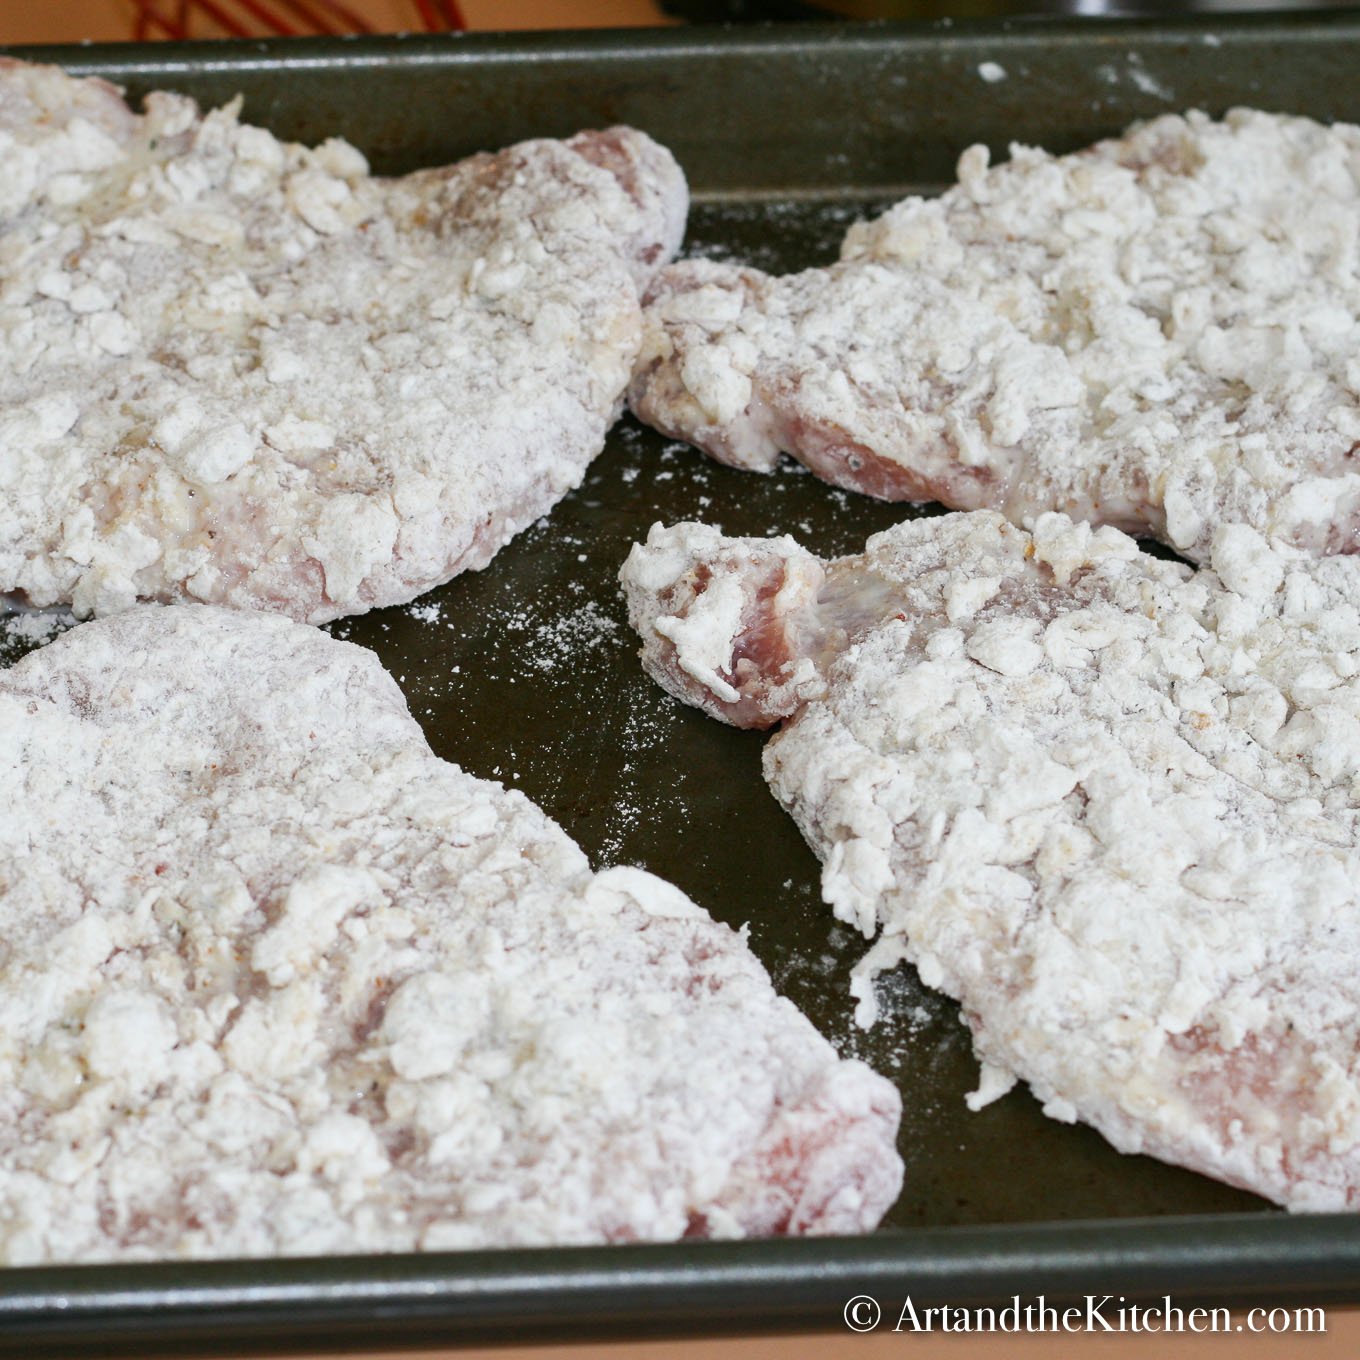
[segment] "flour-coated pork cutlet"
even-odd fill
[[[984,1069],[975,1105],[1024,1078],[1054,1118],[1090,1122],[1120,1150],[1146,1152],[1252,1190],[1295,1209],[1345,1209],[1360,1203],[1360,559],[1271,547],[1248,526],[1220,527],[1202,572],[1145,555],[1124,534],[1045,513],[1029,534],[990,511],[914,520],[871,538],[863,555],[822,562],[788,539],[731,539],[704,525],[657,526],[623,569],[647,669],[675,695],[741,726],[784,725],[765,747],[765,776],[823,863],[823,893],[838,917],[877,939],[855,972],[863,1023],[874,1020],[873,976],[906,958],[927,982],[959,1000]]]
[[[1017,145],[1009,161],[989,168],[986,148],[974,146],[959,159],[958,183],[936,199],[911,198],[849,232],[838,264],[785,277],[699,260],[676,263],[652,284],[646,335],[629,399],[640,418],[736,466],[768,471],[785,451],[831,482],[887,499],[996,509],[1023,525],[1048,509],[1161,539],[1192,560],[1205,561],[1217,525],[1240,522],[1319,554],[1354,551],[1360,514],[1360,128],[1238,109],[1218,123],[1200,114],[1162,117],[1075,154],[1058,157]]]
[[[6,169],[0,191],[0,606],[73,604],[79,616],[114,612],[138,600],[199,601],[275,610],[312,623],[407,600],[464,570],[476,568],[577,484],[619,410],[640,335],[639,291],[678,245],[688,203],[683,177],[670,154],[639,132],[623,128],[531,142],[395,179],[371,178],[362,154],[339,139],[309,150],[237,121],[239,101],[203,116],[189,98],[158,92],[134,115],[111,86],[41,66],[0,63],[0,140]]]
[[[371,653],[276,615],[199,606],[144,607],[80,626],[0,675],[0,1260],[8,1264],[356,1252],[870,1230],[901,1187],[897,1090],[858,1062],[843,1061],[772,984],[739,933],[715,922],[674,887],[636,868],[592,872],[579,847],[521,794],[472,777],[431,754],[396,685]]]

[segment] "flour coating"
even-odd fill
[[[0,604],[73,605],[78,616],[112,613],[142,599],[268,608],[312,623],[409,599],[490,556],[577,484],[617,414],[640,334],[639,289],[678,245],[687,207],[684,180],[672,157],[643,134],[624,128],[522,145],[398,179],[373,179],[359,151],[336,138],[310,150],[238,121],[239,100],[203,116],[188,98],[157,92],[133,115],[111,85],[13,61],[0,64],[0,150],[7,170],[0,191]]]
[[[370,653],[275,615],[195,606],[144,607],[80,626],[0,675],[0,1260],[7,1264],[384,1251],[870,1230],[898,1194],[903,1170],[893,1145],[901,1105],[895,1088],[856,1061],[843,1061],[772,984],[740,934],[713,921],[674,887],[636,868],[593,873],[578,847],[522,795],[474,778],[431,754],[396,685]]]
[[[669,267],[654,282],[630,404],[642,419],[734,465],[768,471],[785,451],[831,482],[890,500],[939,501],[959,509],[996,508],[1024,526],[1048,509],[1160,538],[1194,561],[1207,560],[1218,524],[1242,523],[1320,554],[1354,550],[1360,506],[1360,128],[1238,109],[1218,123],[1199,113],[1159,118],[1077,154],[1060,157],[1017,145],[1008,162],[989,167],[986,147],[973,146],[959,158],[958,183],[936,199],[908,198],[877,219],[851,227],[838,264],[777,279],[751,268],[693,260]]]
[[[1122,1151],[1144,1151],[1245,1187],[1299,1210],[1345,1209],[1360,1203],[1360,559],[1311,557],[1237,524],[1218,528],[1204,571],[1150,558],[1122,533],[1045,513],[1027,534],[991,511],[909,521],[870,539],[863,555],[823,563],[789,539],[728,539],[705,525],[656,526],[622,573],[649,671],[674,694],[744,726],[784,725],[765,747],[765,777],[823,862],[823,894],[837,916],[877,940],[855,971],[862,1024],[875,1019],[873,976],[905,959],[961,1004],[984,1069],[976,1104],[1023,1077],[1055,1119],[1089,1121]]]

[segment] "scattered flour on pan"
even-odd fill
[[[1129,63],[1128,78],[1139,91],[1170,103],[1175,99],[1174,92],[1153,76],[1142,63],[1140,56],[1136,53],[1129,53]]]
[[[834,258],[841,235],[860,216],[881,210],[882,204],[849,201],[836,204],[794,202],[778,203],[699,204],[692,208],[680,257],[727,261],[769,270]],[[834,168],[838,161],[833,157],[827,165]]]
[[[598,846],[598,860],[601,866],[616,865],[629,857],[632,839],[643,825],[685,817],[688,791],[678,771],[675,783],[658,783],[649,767],[648,754],[665,747],[673,738],[672,728],[682,719],[680,705],[669,702],[652,715],[639,706],[625,708],[619,735],[625,757],[611,799],[602,809],[603,827]]]
[[[68,610],[38,611],[24,611],[8,614],[0,613],[0,661],[13,661],[29,651],[50,641],[75,624],[74,616]]]
[[[589,601],[540,624],[534,631],[530,663],[538,671],[551,672],[562,666],[576,664],[582,652],[592,651],[608,643],[622,638],[623,631],[619,622],[608,616],[596,602]]]
[[[588,599],[577,605],[546,617],[539,617],[532,608],[516,608],[493,616],[490,622],[505,634],[524,635],[518,664],[534,671],[551,673],[563,669],[580,669],[584,657],[610,644],[621,645],[625,631],[619,621],[611,617],[598,602]],[[438,604],[408,607],[406,612],[426,624],[443,623],[448,630],[457,631],[456,623],[444,620]],[[506,683],[515,683],[516,676],[504,676]]]
[[[442,621],[442,611],[438,602],[431,599],[421,599],[407,607],[406,612],[409,616],[424,624],[431,625]]]

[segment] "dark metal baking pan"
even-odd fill
[[[638,862],[673,880],[721,919],[742,925],[779,984],[845,1052],[862,1056],[902,1085],[907,1188],[877,1235],[859,1239],[132,1267],[50,1268],[0,1271],[0,1342],[27,1347],[97,1336],[144,1349],[157,1339],[200,1346],[313,1340],[330,1331],[390,1340],[841,1326],[840,1307],[852,1293],[966,1302],[1093,1292],[1239,1303],[1360,1299],[1360,1217],[1287,1218],[1245,1193],[1110,1148],[1090,1130],[1049,1122],[1022,1090],[973,1115],[963,1103],[977,1076],[957,1010],[902,969],[883,985],[884,1020],[867,1034],[852,1024],[846,976],[865,943],[834,923],[819,901],[817,864],[759,778],[760,735],[732,731],[672,702],[642,676],[613,581],[622,556],[655,519],[704,518],[736,533],[793,532],[819,552],[845,552],[908,511],[832,490],[791,468],[768,479],[723,468],[624,419],[580,489],[492,562],[415,603],[334,626],[383,656],[439,754],[526,791],[601,863]],[[626,120],[674,149],[697,194],[687,249],[789,269],[829,258],[847,221],[875,204],[947,181],[961,149],[985,140],[999,157],[1013,139],[1066,151],[1161,111],[1245,104],[1360,122],[1360,15],[1299,18],[911,27],[839,25],[587,34],[29,49],[22,54],[145,90],[175,87],[211,104],[244,93],[247,117],[291,138],[350,137],[383,172],[448,161],[476,149]]]

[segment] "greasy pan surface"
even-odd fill
[[[585,1329],[838,1326],[843,1300],[878,1284],[939,1300],[1096,1290],[1223,1299],[1357,1296],[1360,1228],[1352,1218],[1287,1219],[1248,1195],[1142,1158],[1121,1157],[1089,1130],[1048,1121],[1022,1089],[974,1115],[963,1104],[977,1073],[957,1010],[902,969],[884,984],[884,1019],[867,1034],[852,1023],[846,975],[864,945],[820,904],[817,863],[760,779],[761,735],[728,729],[672,701],[642,675],[614,582],[622,557],[655,519],[703,518],[739,535],[789,531],[821,554],[849,551],[908,511],[832,490],[792,467],[769,479],[725,469],[624,419],[580,490],[477,574],[462,577],[411,605],[334,625],[334,633],[373,648],[400,681],[437,754],[526,791],[580,842],[596,864],[639,863],[674,881],[722,920],[742,925],[779,986],[839,1045],[901,1083],[907,1188],[877,1236],[860,1242],[757,1243],[215,1266],[21,1270],[0,1277],[0,1340],[182,1336],[204,1345],[280,1329],[380,1328],[383,1335],[565,1335]],[[958,152],[982,139],[1000,156],[1012,138],[1070,150],[1143,116],[1195,106],[1217,113],[1236,103],[1360,121],[1360,20],[1335,14],[1301,23],[1272,18],[1163,26],[1130,24],[678,30],[647,34],[47,49],[22,53],[144,90],[176,87],[210,104],[244,92],[246,118],[305,141],[343,133],[383,171],[400,171],[520,139],[628,120],[669,144],[698,194],[686,249],[786,270],[826,260],[855,213],[950,178]],[[0,622],[0,663],[30,646]],[[983,80],[979,63],[1001,65],[1005,79]]]

